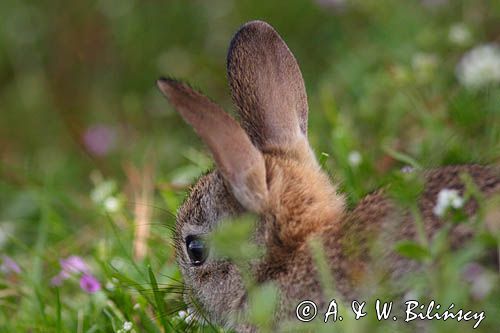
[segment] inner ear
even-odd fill
[[[306,140],[307,134],[307,125],[308,103],[303,78],[295,58],[285,43],[276,31],[267,23],[260,21],[253,21],[244,25],[233,37],[228,53],[227,62],[227,72],[233,99],[238,109],[242,125],[256,146],[262,149],[271,146],[287,147],[299,140]]]

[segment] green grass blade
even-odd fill
[[[159,314],[159,316],[160,322],[163,328],[165,333],[169,332],[168,327],[169,327],[173,330],[174,330],[173,326],[166,320],[166,317],[163,297],[163,293],[159,291],[157,281],[152,270],[150,266],[148,267],[148,271],[150,282],[152,287],[157,310]]]

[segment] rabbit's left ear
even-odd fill
[[[276,147],[289,150],[298,141],[307,141],[307,126],[308,104],[303,78],[296,60],[286,44],[275,30],[267,23],[260,21],[253,21],[246,24],[236,33],[231,42],[227,58],[227,71],[233,99],[238,108],[243,128],[245,129],[256,146],[263,150]]]
[[[253,212],[260,213],[264,208],[267,202],[268,192],[267,188],[265,163],[263,155],[252,143],[246,133],[234,119],[227,114],[216,104],[200,93],[194,90],[185,84],[171,79],[161,79],[157,81],[159,87],[186,122],[190,124],[198,135],[209,148],[222,175],[230,186],[233,194],[243,207]]]

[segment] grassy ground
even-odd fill
[[[500,163],[500,56],[491,43],[500,42],[500,2],[481,0],[272,1],[190,1],[80,0],[69,2],[55,0],[35,1],[2,0],[0,4],[0,332],[114,332],[129,329],[141,332],[219,330],[190,321],[181,297],[181,276],[176,266],[171,239],[176,210],[185,195],[188,185],[212,164],[199,141],[157,91],[154,81],[163,74],[188,80],[232,112],[225,76],[225,56],[230,38],[242,22],[257,18],[267,20],[280,32],[296,56],[304,74],[310,105],[309,137],[318,157],[347,195],[350,205],[378,186],[394,180],[401,168],[408,165],[427,167],[461,163]],[[454,301],[465,309],[486,310],[486,318],[476,331],[488,332],[500,328],[500,274],[474,261],[486,247],[499,247],[500,235],[486,231],[483,237],[457,254],[439,250],[439,244],[408,245],[401,250],[417,260],[426,260],[426,273],[413,284],[447,305]],[[472,331],[470,322],[431,322],[431,331]],[[346,320],[340,330],[373,332],[372,320]],[[394,194],[412,203],[413,187],[399,186]],[[466,58],[469,51],[488,43],[487,51]],[[264,295],[256,293],[256,307],[268,303]],[[377,330],[386,331],[391,324],[377,323]],[[323,325],[312,330],[331,330],[333,326]],[[256,319],[266,323],[266,314]]]

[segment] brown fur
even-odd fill
[[[236,216],[248,211],[255,213],[260,217],[254,240],[265,247],[267,254],[251,267],[257,282],[275,281],[279,287],[281,313],[290,317],[298,300],[309,299],[321,303],[325,301],[309,246],[309,240],[314,237],[321,240],[337,291],[347,300],[365,294],[368,284],[377,282],[379,276],[396,280],[406,273],[418,269],[417,263],[401,257],[393,251],[395,242],[405,239],[416,239],[415,225],[409,213],[401,209],[381,190],[367,196],[351,211],[345,211],[343,198],[319,166],[307,142],[307,100],[301,74],[295,59],[278,34],[267,23],[255,21],[245,24],[233,39],[228,56],[228,74],[233,96],[241,117],[242,127],[212,102],[187,86],[172,80],[160,80],[159,86],[184,119],[193,127],[207,145],[215,159],[218,169],[201,177],[178,212],[175,239],[178,260],[187,288],[186,297],[188,302],[192,296],[201,304],[214,322],[246,332],[255,330],[250,326],[234,322],[235,315],[246,309],[247,297],[237,266],[229,261],[211,257],[199,266],[192,265],[187,254],[185,242],[187,235],[209,235],[225,217]],[[442,227],[443,221],[432,213],[440,189],[453,188],[463,194],[464,185],[460,179],[460,173],[467,172],[486,197],[500,192],[500,174],[498,168],[470,165],[445,167],[424,172],[425,185],[420,197],[419,206],[425,225],[425,232],[429,238]],[[454,226],[451,233],[456,248],[474,232],[464,224]],[[463,209],[470,217],[477,209],[478,203],[470,199]]]
[[[256,146],[262,148],[285,143],[289,144],[291,137],[297,135],[297,131],[301,131],[303,135],[307,136],[307,122],[308,106],[306,93],[301,73],[295,58],[281,38],[266,22],[254,21],[246,24],[236,33],[230,44],[227,61],[227,71],[233,99],[238,108],[242,125]]]
[[[288,252],[302,246],[309,236],[321,233],[336,226],[343,215],[344,207],[344,198],[337,194],[335,189],[331,184],[328,178],[320,169],[316,163],[306,163],[289,158],[285,156],[269,155],[266,159],[266,165],[269,193],[269,208],[266,213],[272,215],[277,224],[269,227],[269,232],[275,233],[266,245],[276,251]],[[280,244],[273,244],[271,239],[280,239]]]
[[[171,79],[161,78],[158,82],[158,86],[176,107],[178,111],[183,117],[195,130],[209,148],[220,170],[229,183],[236,198],[247,208],[253,211],[261,211],[268,195],[265,182],[265,166],[263,156],[250,141],[247,135],[237,122],[224,112],[220,107],[198,92],[186,85]]]
[[[402,211],[380,190],[363,198],[354,209],[341,220],[338,227],[328,230],[322,235],[327,257],[335,283],[336,290],[347,300],[355,299],[368,293],[364,285],[377,276],[390,277],[397,279],[418,268],[418,263],[392,252],[396,242],[410,239],[417,240],[415,224],[407,212]],[[432,211],[435,205],[439,191],[444,188],[456,189],[463,195],[464,185],[460,178],[461,173],[469,174],[485,196],[500,194],[500,169],[496,167],[486,167],[478,165],[469,165],[465,166],[450,166],[424,172],[425,182],[424,189],[419,202],[420,211],[425,222],[426,235],[430,239],[443,225],[444,221],[436,217]],[[282,305],[290,315],[299,300],[307,298],[324,305],[324,301],[321,288],[316,276],[309,272],[315,272],[315,266],[307,247],[288,257],[288,263],[276,276],[286,300]],[[457,224],[452,228],[450,236],[453,249],[462,246],[474,233],[469,224]],[[475,199],[471,199],[463,207],[464,212],[471,217],[476,212],[478,205]],[[382,253],[372,253],[374,248],[382,249]]]

